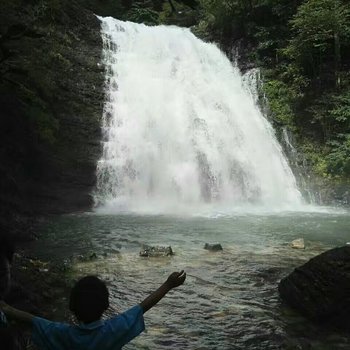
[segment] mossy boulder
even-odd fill
[[[330,250],[317,256],[302,266],[297,268],[288,276],[281,280],[278,288],[281,298],[289,305],[311,320],[321,323],[325,323],[350,330],[350,326],[348,319],[350,312],[350,245]]]

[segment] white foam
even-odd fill
[[[163,26],[153,27],[101,17],[104,48],[103,56],[106,67],[106,99],[102,123],[104,136],[103,154],[97,165],[97,187],[94,195],[98,212],[179,213],[194,215],[199,213],[303,211],[305,206],[291,170],[271,126],[256,106],[255,96],[245,89],[241,73],[215,45],[202,42],[187,29]]]

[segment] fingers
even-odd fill
[[[186,272],[185,274],[184,270],[182,270],[178,273],[177,277],[179,284],[179,285],[183,284],[186,278]]]
[[[179,271],[181,272],[174,272],[173,274],[177,279],[182,278],[185,273],[184,274],[184,270]]]
[[[186,274],[183,269],[179,272],[174,272],[169,275],[167,282],[170,284],[171,288],[173,288],[179,286],[183,284],[186,278]]]

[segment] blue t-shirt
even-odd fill
[[[120,349],[138,335],[145,329],[143,315],[143,309],[138,305],[123,313],[106,320],[100,320],[87,324],[83,324],[76,326],[63,323],[53,322],[36,316],[33,320],[32,337],[33,342],[38,346],[40,350],[116,350]]]

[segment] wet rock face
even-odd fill
[[[350,316],[350,245],[330,250],[317,256],[302,266],[296,269],[288,276],[281,280],[278,288],[281,298],[289,305],[297,310],[305,316],[317,322],[330,324],[350,331],[349,314]]]
[[[16,2],[6,1],[0,4],[0,77],[0,100],[1,104],[0,119],[0,176],[3,180],[1,184],[0,203],[0,217],[10,217],[13,212],[29,214],[61,213],[89,209],[92,203],[91,192],[95,183],[96,164],[101,152],[100,142],[101,138],[100,120],[102,113],[104,97],[104,68],[101,64],[102,42],[100,34],[100,23],[96,16],[76,2],[64,0],[57,2],[44,1],[40,2],[30,2],[22,0]],[[11,226],[4,222],[3,226]]]

